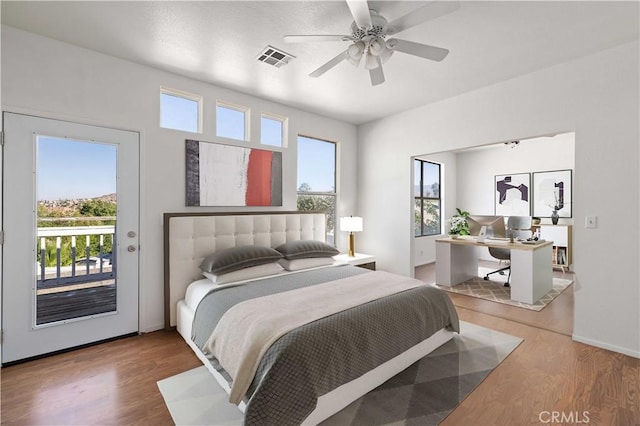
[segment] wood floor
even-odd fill
[[[494,303],[477,298],[454,293],[447,293],[456,306],[521,323],[571,336],[573,331],[573,294],[574,286],[571,285],[542,310],[538,312],[498,303]],[[415,277],[420,280],[431,284],[435,283],[435,263],[415,267]],[[573,280],[573,273],[554,270],[553,277]],[[480,260],[479,266],[491,269],[498,269],[497,262],[484,261]]]
[[[576,424],[632,426],[640,424],[640,360],[571,341],[570,334],[573,313],[572,296],[568,293],[564,301],[559,297],[542,311],[537,313],[464,296],[452,297],[462,320],[523,338],[524,342],[498,367],[442,422],[441,426],[476,425],[509,425]],[[115,341],[1,369],[1,425],[169,425],[173,423],[156,385],[157,381],[200,365],[199,361],[176,332],[161,331]],[[427,279],[432,272],[427,268],[416,274]]]

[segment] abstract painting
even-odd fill
[[[554,207],[558,207],[558,213],[559,217],[572,217],[572,210],[571,206],[572,196],[572,170],[565,170],[538,172],[533,172],[533,185],[534,191],[533,216],[540,217],[550,217],[553,211]]]
[[[282,153],[279,152],[192,140],[186,140],[186,206],[282,206]]]
[[[502,216],[530,216],[530,173],[518,173],[520,174],[495,175],[495,184],[494,188],[495,198],[495,214]]]

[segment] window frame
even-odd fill
[[[337,222],[338,202],[337,186],[338,184],[338,142],[298,133],[296,141],[297,143],[301,137],[327,143],[333,144],[334,154],[333,191],[298,191],[299,185],[296,177],[296,211],[304,211],[298,209],[298,200],[301,195],[316,196],[325,196],[333,198],[333,211],[327,211],[327,219],[325,240],[329,235],[329,227],[331,216],[333,216],[333,240],[332,244],[337,247],[339,239],[338,236]],[[299,168],[299,146],[296,161]]]
[[[284,148],[288,147],[288,117],[276,114],[266,112],[262,112],[260,118],[260,144],[262,145],[274,147],[279,148]],[[280,145],[275,145],[264,143],[262,139],[263,135],[262,119],[264,118],[275,121],[279,121],[281,124],[281,141]]]
[[[232,103],[226,101],[216,100],[216,116],[215,133],[217,137],[233,140],[237,140],[247,142],[251,141],[250,134],[250,114],[251,110],[250,107]],[[244,138],[242,139],[238,139],[231,137],[220,135],[218,133],[218,108],[224,108],[244,113],[244,130],[243,128]]]
[[[414,225],[413,232],[415,238],[431,236],[442,235],[443,226],[442,219],[442,205],[443,201],[442,186],[442,164],[431,161],[415,158],[414,161],[414,171],[416,162],[420,163],[420,194],[416,196],[414,188],[414,207],[419,200],[420,204],[420,234],[416,234]],[[427,197],[424,193],[424,167],[425,163],[431,164],[438,167],[438,184],[439,186],[438,197]],[[428,233],[425,231],[424,208],[425,201],[438,201],[438,216],[440,220],[439,230],[435,233]]]
[[[203,133],[203,97],[204,96],[165,86],[160,85],[159,99],[160,103],[159,108],[159,128],[174,130],[200,134]],[[162,125],[163,101],[162,99],[163,95],[172,96],[196,102],[197,104],[197,128],[195,132],[189,130],[173,128],[174,127],[166,127]]]

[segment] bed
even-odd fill
[[[238,279],[219,284],[203,277],[201,267],[209,259],[223,253],[250,247],[259,251],[285,247],[302,246],[325,241],[326,216],[322,213],[290,212],[244,213],[165,213],[164,218],[165,284],[165,326],[176,329],[245,416],[245,424],[318,424],[409,366],[452,338],[459,326],[455,309],[444,292],[409,278],[326,261],[321,264],[314,259],[301,260],[307,267],[276,271],[266,269],[260,277],[244,278],[245,270],[262,268],[255,265],[240,271]],[[263,318],[271,311],[281,314],[272,323],[262,319],[245,328],[244,320],[255,312]],[[247,349],[246,344],[259,340],[266,333],[264,347]],[[238,351],[252,354],[253,363],[242,358],[235,366]],[[311,311],[319,311],[317,318],[304,318]]]

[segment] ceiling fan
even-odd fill
[[[393,35],[425,22],[455,11],[459,8],[459,1],[434,1],[390,22],[374,10],[370,9],[366,0],[345,0],[354,19],[350,29],[351,35],[284,35],[284,41],[289,43],[308,42],[333,42],[338,41],[351,42],[347,49],[321,66],[310,74],[311,77],[318,77],[345,60],[358,67],[364,56],[364,66],[369,72],[372,86],[379,85],[385,81],[382,66],[392,55],[396,51],[436,61],[441,61],[450,53],[447,49],[395,38],[386,39],[388,35]]]

